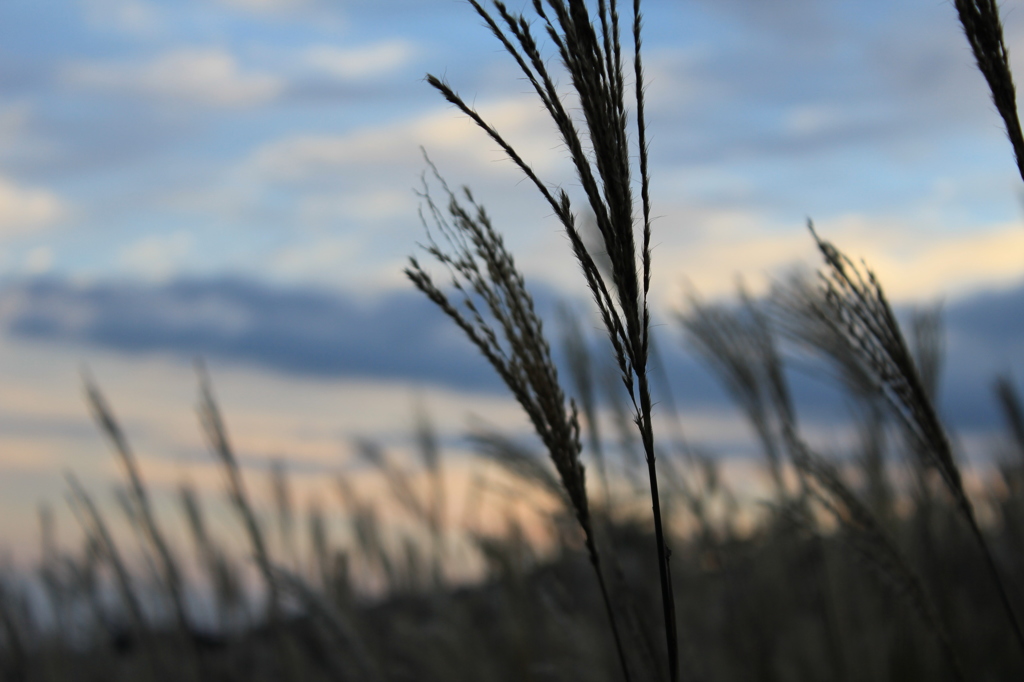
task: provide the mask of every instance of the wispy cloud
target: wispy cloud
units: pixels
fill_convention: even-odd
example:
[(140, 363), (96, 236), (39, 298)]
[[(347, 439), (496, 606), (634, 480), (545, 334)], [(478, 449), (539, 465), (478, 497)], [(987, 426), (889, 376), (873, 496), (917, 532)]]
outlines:
[(306, 8), (315, 3), (315, 0), (218, 0), (222, 4), (233, 8), (260, 13), (287, 12)]
[(52, 266), (54, 257), (52, 247), (44, 245), (30, 249), (26, 255), (24, 264), (26, 272), (31, 275), (43, 275), (50, 271)]
[(177, 231), (172, 233), (146, 236), (120, 250), (120, 258), (126, 269), (139, 276), (156, 281), (162, 281), (176, 274), (193, 250), (195, 240), (191, 233), (184, 231)]
[(24, 134), (30, 113), (30, 106), (24, 102), (14, 104), (0, 106), (0, 147), (16, 142), (16, 138)]
[(183, 48), (161, 55), (154, 60), (140, 65), (122, 62), (79, 62), (67, 66), (62, 73), (64, 81), (75, 87), (195, 105), (218, 107), (246, 107), (265, 103), (277, 97), (284, 90), (284, 82), (279, 78), (269, 74), (243, 71), (234, 55), (220, 48)]
[(0, 176), (0, 236), (24, 233), (52, 225), (66, 214), (66, 205), (55, 193), (46, 189), (22, 186)]
[[(306, 182), (345, 169), (356, 169), (361, 176), (383, 169), (393, 171), (396, 166), (422, 167), (421, 146), (430, 152), (456, 157), (466, 170), (493, 172), (506, 169), (511, 176), (518, 177), (519, 171), (509, 163), (497, 163), (507, 159), (471, 121), (455, 114), (446, 107), (380, 126), (362, 128), (340, 135), (309, 134), (291, 135), (265, 145), (255, 152), (247, 162), (252, 169), (267, 179), (283, 182)], [(545, 113), (529, 98), (511, 98), (498, 101), (479, 103), (478, 108), (504, 135), (515, 141), (520, 152), (541, 172), (563, 164), (561, 151), (553, 148), (551, 130)]]
[(317, 45), (307, 48), (303, 53), (303, 62), (310, 67), (338, 78), (347, 79), (356, 79), (385, 74), (407, 65), (415, 54), (414, 46), (408, 41), (395, 39), (358, 47), (344, 48), (331, 45)]
[(81, 0), (87, 22), (96, 29), (107, 31), (114, 30), (141, 37), (151, 36), (159, 31), (163, 21), (161, 10), (154, 4), (145, 0)]

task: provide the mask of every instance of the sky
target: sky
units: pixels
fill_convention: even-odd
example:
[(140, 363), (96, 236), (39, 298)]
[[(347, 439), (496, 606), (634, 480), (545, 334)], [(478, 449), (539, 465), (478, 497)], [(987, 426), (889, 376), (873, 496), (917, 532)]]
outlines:
[[(108, 490), (119, 473), (82, 400), (81, 373), (86, 366), (121, 415), (155, 486), (166, 491), (188, 477), (213, 495), (221, 489), (195, 424), (194, 358), (206, 358), (243, 459), (256, 472), (274, 457), (287, 457), (306, 488), (350, 464), (353, 437), (377, 437), (400, 451), (418, 409), (426, 405), (446, 443), (456, 452), (472, 418), (524, 431), (517, 409), (455, 329), (407, 283), (401, 269), (424, 236), (418, 213), (425, 151), (451, 185), (468, 184), (487, 208), (547, 310), (560, 300), (587, 302), (565, 238), (547, 207), (493, 143), (424, 83), (427, 72), (444, 78), (515, 144), (541, 177), (577, 196), (579, 189), (551, 126), (514, 66), (467, 3), (451, 0), (11, 0), (0, 4), (0, 513), (0, 538), (13, 548), (32, 544), (37, 503), (62, 504), (64, 470), (76, 471), (95, 491)], [(997, 372), (1021, 373), (1024, 258), (1020, 184), (1008, 145), (949, 2), (864, 0), (856, 3), (801, 0), (651, 0), (645, 3), (645, 60), (654, 221), (653, 305), (691, 437), (729, 449), (740, 437), (723, 395), (682, 348), (675, 318), (689, 289), (713, 300), (731, 297), (740, 278), (758, 293), (795, 266), (817, 267), (807, 220), (844, 251), (869, 263), (899, 307), (944, 302), (948, 332), (944, 407), (966, 433), (982, 436), (998, 426), (988, 385)], [(1012, 59), (1024, 49), (1024, 22), (1010, 4), (1003, 9)]]

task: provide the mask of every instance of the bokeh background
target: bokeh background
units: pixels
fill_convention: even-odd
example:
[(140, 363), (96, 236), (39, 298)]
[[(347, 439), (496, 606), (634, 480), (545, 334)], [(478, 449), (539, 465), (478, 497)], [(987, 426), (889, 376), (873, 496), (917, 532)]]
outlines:
[[(475, 420), (526, 432), (517, 408), (463, 337), (405, 282), (401, 267), (424, 233), (418, 215), (424, 148), (452, 185), (469, 184), (494, 217), (546, 310), (565, 300), (585, 311), (587, 301), (565, 239), (547, 208), (490, 141), (425, 85), (425, 72), (444, 77), (517, 145), (541, 176), (572, 191), (576, 184), (545, 115), (512, 64), (467, 4), (450, 0), (13, 0), (0, 4), (0, 542), (16, 563), (38, 556), (37, 504), (53, 503), (62, 539), (76, 534), (62, 501), (67, 469), (104, 497), (121, 475), (83, 400), (83, 370), (104, 389), (135, 445), (159, 505), (171, 506), (169, 492), (184, 478), (214, 496), (223, 489), (196, 422), (194, 359), (204, 357), (256, 496), (270, 494), (264, 475), (273, 460), (283, 459), (304, 500), (330, 495), (317, 487), (339, 470), (357, 469), (353, 439), (372, 438), (399, 452), (407, 448), (417, 413), (429, 412), (456, 473), (466, 447), (462, 436)], [(646, 56), (655, 236), (653, 297), (659, 335), (689, 438), (726, 457), (742, 457), (750, 437), (726, 399), (683, 347), (675, 314), (692, 290), (711, 300), (733, 295), (738, 276), (756, 293), (800, 264), (817, 265), (806, 221), (852, 256), (869, 262), (899, 308), (944, 303), (947, 359), (941, 405), (966, 452), (984, 462), (999, 424), (989, 385), (996, 373), (1019, 373), (1024, 354), (1024, 251), (1019, 180), (998, 119), (949, 3), (935, 1), (824, 3), (807, 0), (649, 0), (646, 5)], [(1010, 10), (1005, 16), (1011, 56), (1024, 49), (1024, 18)], [(832, 429), (828, 409), (820, 409), (810, 429)]]

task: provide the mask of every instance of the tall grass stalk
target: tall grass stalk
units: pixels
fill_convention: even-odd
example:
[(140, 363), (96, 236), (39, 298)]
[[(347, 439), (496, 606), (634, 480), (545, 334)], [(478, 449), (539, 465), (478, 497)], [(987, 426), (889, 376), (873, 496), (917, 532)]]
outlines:
[(466, 205), (462, 204), (434, 168), (434, 175), (448, 196), (447, 215), (434, 203), (427, 186), (422, 194), (441, 245), (437, 242), (428, 227), (429, 244), (424, 249), (449, 270), (454, 288), (462, 298), (453, 303), (413, 256), (405, 272), (416, 286), (423, 292), (457, 324), (492, 365), (526, 413), (549, 454), (584, 535), (589, 559), (595, 570), (625, 679), (631, 679), (628, 662), (597, 545), (586, 489), (584, 467), (581, 461), (580, 427), (575, 403), (571, 401), (568, 407), (543, 329), (523, 277), (483, 208), (476, 204), (468, 189), (464, 190)]
[(280, 608), (280, 592), (272, 565), (266, 541), (249, 498), (237, 459), (228, 437), (228, 433), (215, 398), (205, 365), (197, 361), (196, 370), (198, 376), (200, 397), (197, 409), (199, 419), (214, 455), (221, 464), (227, 479), (229, 497), (246, 530), (255, 561), (268, 591), (268, 610), (272, 623), (278, 621)]
[(863, 372), (871, 377), (938, 472), (970, 530), (982, 554), (1020, 648), (1024, 653), (1024, 633), (993, 554), (977, 520), (973, 504), (966, 493), (950, 442), (929, 394), (929, 389), (910, 351), (882, 288), (872, 270), (862, 273), (850, 259), (828, 242), (821, 239), (809, 226), (828, 268), (821, 276), (826, 307), (822, 311), (829, 316), (830, 323), (846, 337)]
[(885, 531), (878, 519), (847, 486), (834, 465), (810, 450), (801, 440), (795, 439), (792, 444), (794, 462), (825, 491), (812, 493), (848, 532), (853, 545), (876, 570), (885, 583), (900, 597), (908, 602), (939, 641), (943, 653), (956, 680), (963, 682), (967, 680), (947, 627), (923, 581)]
[(199, 560), (208, 575), (213, 588), (217, 609), (217, 613), (222, 629), (227, 627), (232, 610), (238, 609), (244, 601), (241, 582), (233, 569), (233, 565), (223, 548), (216, 544), (208, 529), (205, 515), (196, 491), (190, 484), (184, 483), (179, 488), (179, 497)]
[(593, 370), (593, 360), (578, 315), (568, 306), (561, 306), (559, 313), (562, 335), (562, 346), (569, 374), (585, 420), (588, 443), (592, 457), (597, 466), (603, 494), (603, 503), (607, 511), (611, 504), (611, 492), (597, 409), (597, 398)]
[[(656, 464), (651, 391), (648, 378), (649, 324), (648, 294), (651, 274), (649, 181), (641, 52), (641, 17), (639, 0), (633, 0), (632, 13), (634, 100), (640, 195), (639, 217), (634, 194), (626, 82), (624, 74), (618, 2), (600, 0), (594, 13), (584, 0), (533, 0), (534, 16), (558, 52), (562, 65), (569, 73), (583, 119), (581, 123), (570, 114), (535, 37), (530, 20), (497, 0), (493, 1), (494, 15), (475, 0), (468, 0), (520, 68), (553, 121), (573, 163), (599, 231), (601, 245), (611, 269), (609, 282), (580, 232), (570, 198), (564, 190), (550, 190), (508, 141), (443, 80), (428, 74), (427, 81), (493, 139), (543, 195), (564, 228), (609, 337), (621, 378), (630, 398), (646, 457), (656, 541), (668, 664), (668, 678), (674, 682), (679, 674), (679, 650), (669, 562), (670, 552), (664, 530)], [(639, 247), (634, 233), (638, 219), (641, 234)]]
[[(275, 579), (284, 589), (298, 597), (312, 615), (325, 625), (326, 633), (337, 648), (331, 657), (331, 665), (336, 679), (364, 682), (375, 682), (385, 679), (379, 665), (370, 653), (356, 627), (318, 593), (310, 588), (302, 579), (284, 570), (275, 569)], [(339, 651), (349, 655), (343, 658), (338, 656)]]
[[(690, 310), (681, 320), (693, 342), (745, 412), (766, 452), (768, 469), (778, 477), (781, 454), (785, 450), (800, 476), (801, 496), (792, 504), (779, 478), (775, 479), (781, 509), (802, 525), (814, 529), (809, 502), (816, 501), (838, 521), (845, 537), (895, 594), (907, 602), (936, 638), (956, 680), (967, 680), (946, 624), (926, 585), (888, 533), (878, 515), (848, 487), (836, 466), (810, 449), (798, 432), (795, 413), (770, 317), (740, 288), (741, 307), (737, 310), (702, 304), (692, 297)], [(845, 363), (855, 362), (856, 356), (845, 356), (856, 346), (852, 339), (840, 344), (825, 328), (827, 317), (823, 320), (819, 297), (806, 290), (802, 280), (796, 280), (788, 286), (776, 289), (774, 304), (779, 319), (792, 331), (821, 344), (830, 352), (839, 352)], [(832, 599), (825, 595), (820, 603), (839, 678), (850, 679)], [(937, 381), (939, 327), (934, 314), (921, 319), (928, 332), (918, 335), (934, 370), (932, 387)], [(820, 536), (816, 530), (810, 543), (827, 584), (832, 582)], [(850, 384), (854, 396), (864, 385), (857, 379)], [(846, 373), (858, 378), (866, 372), (864, 367)], [(887, 487), (868, 476), (874, 490)], [(884, 478), (884, 472), (876, 471), (873, 478)]]
[(202, 663), (191, 636), (192, 629), (185, 605), (184, 584), (178, 564), (153, 511), (151, 500), (135, 455), (115, 415), (94, 381), (85, 373), (84, 380), (87, 399), (95, 419), (115, 450), (128, 478), (129, 487), (125, 503), (125, 509), (129, 518), (156, 552), (161, 580), (170, 597), (177, 628), (177, 635), (189, 646), (196, 667), (195, 674), (202, 676)]
[(1009, 62), (1009, 54), (1005, 44), (1003, 28), (996, 0), (955, 0), (955, 5), (965, 35), (970, 45), (978, 67), (985, 78), (990, 90), (992, 100), (1004, 122), (1007, 135), (1011, 143), (1020, 175), (1024, 180), (1024, 136), (1018, 114), (1015, 88)]
[(270, 487), (275, 509), (279, 546), (282, 556), (289, 557), (289, 561), (294, 562), (298, 556), (298, 548), (296, 543), (294, 503), (284, 460), (276, 459), (271, 462), (270, 469)]
[(17, 600), (4, 582), (0, 582), (0, 632), (5, 645), (6, 660), (0, 669), (8, 680), (23, 680), (28, 678), (28, 665), (29, 657), (25, 639), (20, 627), (19, 620), (13, 612), (13, 607), (17, 604)]
[(751, 305), (745, 305), (741, 311), (734, 313), (723, 308), (703, 303), (695, 294), (690, 294), (688, 312), (679, 318), (694, 349), (710, 366), (735, 402), (740, 406), (756, 434), (765, 458), (777, 501), (783, 502), (787, 496), (783, 472), (783, 450), (779, 430), (772, 420), (772, 408), (779, 401), (773, 401), (769, 387), (771, 383), (764, 375), (765, 364), (756, 361), (764, 356), (759, 347), (764, 342), (755, 322)]
[(73, 474), (67, 472), (66, 477), (69, 489), (68, 500), (71, 509), (86, 535), (101, 552), (114, 572), (115, 580), (135, 631), (142, 641), (142, 644), (153, 680), (161, 680), (159, 655), (152, 631), (146, 619), (141, 603), (134, 587), (131, 575), (114, 540), (103, 518), (91, 497)]
[(1009, 431), (1012, 437), (1019, 459), (1019, 464), (1024, 464), (1024, 409), (1012, 382), (1008, 376), (998, 377), (995, 383), (994, 389)]
[(426, 504), (426, 517), (432, 544), (433, 579), (435, 588), (440, 588), (443, 583), (446, 548), (447, 498), (444, 470), (436, 431), (427, 411), (422, 405), (417, 405), (415, 437), (420, 458), (429, 479), (429, 500)]

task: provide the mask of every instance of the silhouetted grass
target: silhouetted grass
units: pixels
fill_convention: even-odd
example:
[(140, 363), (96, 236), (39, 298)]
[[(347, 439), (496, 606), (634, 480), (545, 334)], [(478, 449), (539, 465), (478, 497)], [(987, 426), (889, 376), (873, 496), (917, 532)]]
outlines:
[[(1024, 569), (1024, 418), (1017, 389), (1009, 375), (996, 379), (993, 404), (1006, 421), (1008, 454), (973, 493), (936, 404), (943, 362), (941, 312), (916, 313), (906, 335), (875, 275), (814, 234), (825, 264), (816, 281), (794, 277), (758, 300), (741, 290), (737, 303), (706, 303), (694, 294), (677, 316), (684, 335), (736, 403), (762, 453), (760, 474), (771, 491), (765, 500), (736, 491), (724, 461), (686, 441), (665, 379), (666, 438), (654, 439), (655, 392), (648, 374), (659, 372), (647, 302), (652, 263), (639, 1), (630, 8), (632, 50), (622, 48), (618, 4), (609, 1), (533, 0), (531, 20), (500, 3), (469, 2), (522, 70), (565, 143), (597, 227), (588, 242), (566, 192), (552, 190), (501, 136), (446, 83), (431, 76), (428, 81), (495, 140), (552, 206), (592, 295), (609, 354), (606, 362), (596, 355), (582, 319), (562, 313), (565, 366), (582, 409), (562, 385), (542, 319), (496, 224), (468, 190), (453, 192), (430, 166), (446, 200), (438, 204), (424, 186), (425, 252), (452, 277), (441, 284), (414, 258), (405, 272), (486, 357), (525, 412), (538, 438), (529, 443), (483, 427), (468, 436), (482, 463), (464, 497), (458, 499), (425, 406), (414, 428), (417, 462), (401, 462), (377, 442), (355, 441), (361, 461), (387, 492), (371, 496), (352, 475), (338, 474), (333, 502), (314, 500), (301, 512), (282, 462), (272, 467), (269, 510), (253, 495), (204, 367), (199, 366), (199, 418), (249, 550), (235, 557), (222, 544), (195, 489), (183, 482), (177, 496), (191, 539), (191, 551), (170, 543), (126, 434), (94, 382), (86, 378), (87, 401), (126, 475), (121, 506), (134, 536), (116, 538), (94, 497), (69, 473), (69, 502), (82, 531), (81, 547), (58, 547), (52, 513), (40, 511), (42, 558), (34, 576), (0, 572), (0, 672), (8, 680), (289, 680), (450, 681), (595, 680), (803, 681), (1008, 680), (1024, 676), (1024, 640), (1017, 620)], [(959, 17), (1024, 172), (1024, 149), (998, 9), (992, 1), (955, 1)], [(845, 397), (857, 439), (811, 447), (787, 378), (795, 361), (818, 368)], [(539, 28), (572, 81), (573, 102), (563, 98), (535, 33)], [(602, 494), (592, 496), (585, 473), (587, 459), (598, 465)], [(328, 518), (342, 517), (350, 530), (344, 542), (331, 537)], [(472, 561), (482, 567), (472, 583), (449, 578)], [(194, 606), (205, 595), (215, 603), (212, 620)], [(627, 85), (624, 53), (632, 59), (632, 90)], [(309, 538), (295, 530), (304, 512)], [(122, 549), (133, 540), (139, 557)], [(260, 580), (246, 584), (249, 566)], [(398, 513), (402, 529), (386, 523)], [(482, 523), (485, 511), (501, 523)]]

